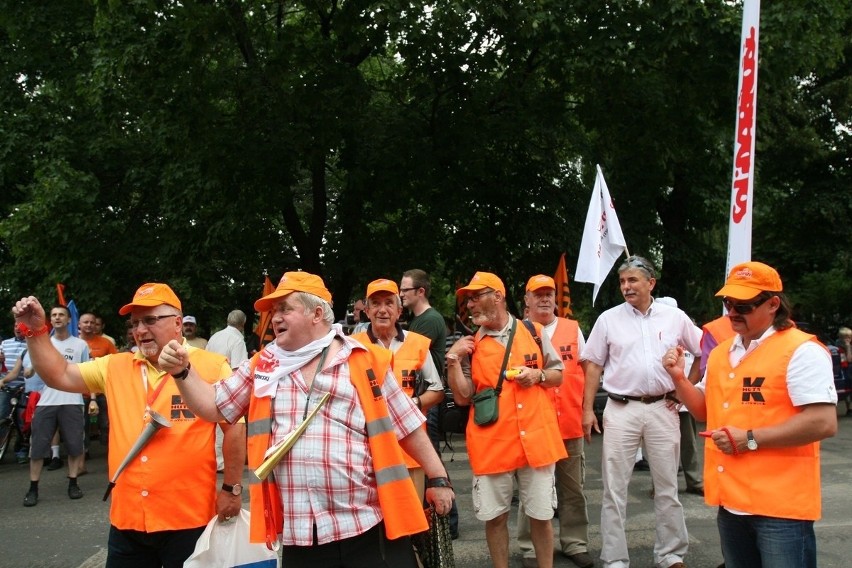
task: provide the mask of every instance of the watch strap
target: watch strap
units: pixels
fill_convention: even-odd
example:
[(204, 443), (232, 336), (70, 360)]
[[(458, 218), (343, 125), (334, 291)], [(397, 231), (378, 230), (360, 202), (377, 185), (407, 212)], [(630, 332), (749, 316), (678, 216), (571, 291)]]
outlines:
[(186, 367), (181, 371), (172, 375), (173, 378), (179, 380), (184, 380), (188, 375), (189, 371), (191, 368), (191, 364), (188, 360)]
[(434, 478), (428, 478), (426, 485), (427, 488), (432, 488), (447, 487), (452, 489), (453, 487), (448, 477), (436, 477)]

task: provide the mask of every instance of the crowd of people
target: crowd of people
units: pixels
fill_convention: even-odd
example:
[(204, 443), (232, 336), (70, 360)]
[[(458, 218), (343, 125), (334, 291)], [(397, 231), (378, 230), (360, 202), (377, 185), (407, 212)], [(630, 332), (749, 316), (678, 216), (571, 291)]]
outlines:
[[(602, 313), (586, 338), (576, 321), (556, 316), (556, 283), (548, 275), (532, 275), (525, 286), (523, 319), (509, 313), (506, 287), (498, 275), (481, 271), (456, 292), (474, 327), (450, 336), (443, 316), (430, 305), (431, 281), (426, 271), (409, 269), (398, 281), (380, 277), (369, 283), (347, 328), (333, 321), (332, 296), (319, 276), (303, 272), (285, 272), (274, 291), (255, 302), (257, 312), (271, 312), (274, 341), (249, 358), (244, 337), (246, 315), (237, 309), (228, 314), (227, 327), (206, 340), (198, 336), (197, 319), (183, 313), (180, 299), (166, 283), (144, 283), (119, 313), (128, 317), (129, 348), (118, 351), (91, 313), (80, 317), (80, 340), (70, 335), (67, 307), (44, 308), (35, 296), (24, 297), (14, 305), (15, 337), (3, 341), (4, 385), (24, 385), (34, 403), (30, 442), (17, 455), (30, 463), (31, 481), (23, 505), (36, 506), (42, 466), (59, 457), (57, 434), (66, 446), (70, 499), (83, 497), (75, 478), (85, 471), (86, 415), (101, 417), (100, 436), (108, 445), (109, 478), (121, 472), (111, 496), (107, 566), (181, 566), (212, 516), (225, 523), (240, 513), (243, 475), (249, 475), (250, 541), (280, 547), (287, 565), (416, 567), (418, 560), (410, 537), (428, 528), (424, 506), (449, 517), (453, 539), (458, 536), (456, 492), (440, 457), (439, 406), (449, 390), (456, 404), (472, 406), (464, 437), (473, 475), (473, 513), (482, 522), (492, 566), (508, 568), (510, 556), (509, 512), (518, 499), (517, 540), (525, 566), (553, 567), (555, 550), (581, 568), (596, 566), (590, 545), (584, 447), (595, 431), (602, 434), (601, 564), (615, 568), (631, 565), (626, 531), (628, 486), (641, 448), (651, 473), (656, 524), (653, 564), (661, 568), (685, 567), (690, 541), (678, 492), (678, 467), (688, 468), (687, 489), (715, 507), (725, 567), (816, 567), (815, 521), (820, 517), (819, 441), (836, 433), (838, 391), (848, 398), (852, 331), (841, 327), (838, 342), (828, 348), (794, 326), (781, 280), (774, 268), (755, 261), (735, 266), (718, 294), (728, 314), (699, 328), (673, 301), (654, 297), (657, 272), (649, 259), (631, 255), (617, 269), (624, 302)], [(253, 473), (268, 459), (268, 452), (316, 413), (316, 417), (262, 480)], [(171, 424), (147, 439), (143, 456), (129, 454), (148, 424), (162, 416)], [(703, 472), (697, 456), (696, 422), (706, 423)], [(592, 408), (601, 386), (608, 396), (601, 424)]]

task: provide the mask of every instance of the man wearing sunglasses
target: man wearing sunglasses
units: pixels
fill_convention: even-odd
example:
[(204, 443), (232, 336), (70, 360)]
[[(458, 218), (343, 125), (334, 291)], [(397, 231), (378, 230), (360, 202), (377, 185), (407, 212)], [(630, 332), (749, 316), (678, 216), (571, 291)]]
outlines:
[(707, 421), (705, 452), (705, 499), (708, 505), (718, 506), (717, 523), (726, 568), (815, 568), (817, 564), (814, 523), (821, 515), (819, 441), (837, 433), (836, 396), (829, 354), (816, 338), (795, 328), (779, 274), (771, 267), (758, 261), (735, 265), (719, 293), (736, 335), (724, 341), (711, 352), (703, 380), (694, 386), (683, 375), (682, 348), (678, 346), (664, 354), (663, 363), (675, 383), (678, 395), (698, 421)]
[(634, 467), (637, 449), (642, 445), (649, 462), (655, 492), (656, 534), (654, 549), (654, 565), (660, 568), (683, 568), (689, 542), (682, 506), (678, 497), (678, 467), (680, 447), (680, 421), (673, 400), (674, 384), (661, 363), (662, 356), (671, 347), (682, 345), (698, 359), (700, 355), (700, 333), (685, 313), (679, 309), (653, 300), (652, 293), (656, 284), (656, 272), (650, 260), (640, 256), (630, 256), (618, 268), (620, 287), (625, 302), (602, 313), (595, 323), (581, 355), (586, 371), (583, 412), (583, 425), (586, 441), (591, 443), (591, 428), (599, 429), (594, 411), (594, 398), (603, 375), (603, 388), (610, 394), (604, 412), (602, 460), (603, 493), (601, 515), (602, 548), (601, 558), (605, 567), (626, 568), (630, 563), (625, 529), (628, 487)]

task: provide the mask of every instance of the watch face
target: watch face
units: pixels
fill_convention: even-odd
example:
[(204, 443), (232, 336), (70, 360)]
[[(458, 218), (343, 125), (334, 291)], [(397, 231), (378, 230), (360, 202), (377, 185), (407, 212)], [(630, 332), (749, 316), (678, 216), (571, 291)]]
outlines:
[(757, 448), (757, 444), (755, 440), (752, 439), (747, 441), (747, 447), (751, 450), (756, 450)]
[(233, 486), (232, 493), (233, 495), (238, 496), (242, 493), (242, 485), (240, 484), (236, 484)]

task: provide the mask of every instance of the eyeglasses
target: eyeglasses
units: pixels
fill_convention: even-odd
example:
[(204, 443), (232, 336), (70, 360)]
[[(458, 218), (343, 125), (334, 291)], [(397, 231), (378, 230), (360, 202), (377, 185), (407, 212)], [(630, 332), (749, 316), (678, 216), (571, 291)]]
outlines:
[(137, 320), (131, 320), (129, 323), (129, 327), (133, 329), (137, 328), (141, 324), (143, 324), (147, 327), (151, 327), (157, 324), (161, 320), (166, 318), (175, 317), (180, 317), (176, 314), (166, 314), (157, 316), (151, 315), (142, 317)]
[(475, 303), (479, 301), (482, 297), (486, 295), (495, 293), (494, 289), (487, 291), (472, 295), (467, 297), (466, 300), (467, 302), (471, 302)]
[(757, 308), (766, 302), (771, 296), (767, 296), (750, 303), (735, 303), (726, 297), (723, 300), (723, 305), (728, 312), (733, 311), (741, 315), (746, 315), (752, 313)]
[(419, 288), (411, 287), (409, 288), (400, 288), (399, 291), (400, 294), (403, 294), (409, 291), (417, 290)]

